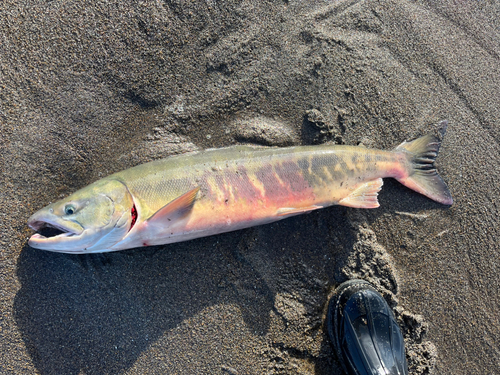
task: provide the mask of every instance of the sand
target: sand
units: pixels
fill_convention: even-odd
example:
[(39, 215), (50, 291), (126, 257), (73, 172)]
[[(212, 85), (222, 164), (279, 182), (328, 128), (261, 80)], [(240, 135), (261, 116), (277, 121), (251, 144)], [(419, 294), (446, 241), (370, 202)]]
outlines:
[[(411, 374), (494, 374), (500, 366), (499, 198), (500, 159), (500, 6), (495, 1), (200, 1), (3, 1), (0, 7), (0, 205), (0, 312), (0, 374), (341, 374), (324, 328), (325, 309), (332, 291), (341, 282), (358, 276), (372, 282), (391, 303), (405, 336)], [(367, 210), (333, 207), (268, 225), (172, 245), (94, 255), (64, 255), (29, 248), (27, 218), (36, 210), (108, 174), (150, 160), (199, 149), (247, 143), (280, 146), (331, 142), (389, 149), (404, 141), (434, 131), (444, 118), (450, 123), (438, 159), (438, 168), (456, 200), (452, 207), (441, 206), (389, 179), (384, 182), (379, 209)]]

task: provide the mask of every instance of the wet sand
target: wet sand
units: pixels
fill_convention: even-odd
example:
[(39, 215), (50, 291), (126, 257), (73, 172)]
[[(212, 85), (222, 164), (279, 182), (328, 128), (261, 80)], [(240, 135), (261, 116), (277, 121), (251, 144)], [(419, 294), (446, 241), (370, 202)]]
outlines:
[[(413, 1), (259, 1), (71, 2), (35, 2), (7, 0), (0, 9), (0, 206), (0, 299), (0, 373), (19, 374), (342, 374), (323, 328), (328, 297), (338, 284), (355, 276), (372, 282), (392, 305), (405, 334), (410, 374), (494, 374), (500, 366), (499, 196), (500, 160), (500, 5), (491, 1)], [(281, 146), (330, 142), (388, 149), (434, 130), (444, 118), (450, 123), (438, 159), (438, 169), (456, 201), (452, 207), (442, 206), (390, 180), (385, 179), (378, 210), (364, 210), (334, 207), (259, 227), (172, 245), (93, 255), (66, 255), (34, 250), (26, 244), (31, 233), (25, 221), (36, 210), (108, 174), (148, 161), (197, 149), (243, 144)]]

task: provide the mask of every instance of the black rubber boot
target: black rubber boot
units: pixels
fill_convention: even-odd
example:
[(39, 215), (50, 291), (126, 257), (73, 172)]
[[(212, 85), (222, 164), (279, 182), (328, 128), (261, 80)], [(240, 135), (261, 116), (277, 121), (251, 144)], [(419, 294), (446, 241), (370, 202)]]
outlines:
[(348, 374), (363, 375), (407, 375), (408, 371), (404, 347), (404, 342), (401, 331), (390, 308), (384, 299), (368, 282), (361, 280), (350, 280), (340, 285), (337, 289), (329, 304), (327, 319), (327, 328), (330, 339), (345, 370)]

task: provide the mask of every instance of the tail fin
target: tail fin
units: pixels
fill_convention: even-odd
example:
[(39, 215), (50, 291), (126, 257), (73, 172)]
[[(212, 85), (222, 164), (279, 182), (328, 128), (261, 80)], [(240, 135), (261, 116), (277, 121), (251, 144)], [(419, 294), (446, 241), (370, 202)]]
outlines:
[[(402, 184), (442, 204), (451, 205), (453, 200), (447, 186), (438, 174), (434, 164), (441, 144), (440, 138), (432, 134), (429, 134), (408, 143), (404, 142), (395, 149), (395, 151), (402, 151), (406, 153), (410, 164), (409, 177), (397, 179)], [(446, 122), (443, 121), (442, 125), (446, 126)]]

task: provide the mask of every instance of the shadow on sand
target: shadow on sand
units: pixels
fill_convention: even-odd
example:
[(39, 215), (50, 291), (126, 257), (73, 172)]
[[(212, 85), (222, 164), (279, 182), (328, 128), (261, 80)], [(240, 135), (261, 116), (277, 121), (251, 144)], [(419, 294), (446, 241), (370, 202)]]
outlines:
[(140, 355), (163, 334), (207, 307), (217, 304), (237, 304), (249, 330), (262, 337), (268, 332), (271, 310), (280, 315), (274, 306), (275, 295), (280, 292), (298, 293), (318, 321), (314, 329), (321, 330), (321, 314), (335, 264), (331, 255), (333, 241), (328, 237), (333, 225), (345, 225), (345, 217), (341, 216), (332, 223), (330, 214), (325, 213), (307, 215), (273, 224), (172, 245), (102, 254), (80, 255), (57, 254), (33, 249), (26, 245), (18, 259), (18, 276), (22, 286), (15, 299), (14, 310), (18, 326), (37, 369), (43, 374), (104, 374), (118, 374), (131, 367)]
[[(272, 315), (283, 320), (284, 332), (274, 332), (270, 345), (279, 351), (290, 336), (302, 337), (306, 334), (321, 341), (320, 353), (284, 350), (285, 354), (315, 363), (316, 374), (330, 373), (337, 366), (327, 338), (323, 333), (323, 314), (331, 288), (346, 279), (345, 267), (355, 274), (369, 263), (369, 259), (354, 266), (348, 265), (357, 245), (359, 220), (372, 222), (388, 211), (413, 211), (415, 206), (403, 197), (409, 192), (396, 183), (389, 182), (381, 200), (382, 205), (378, 210), (362, 211), (336, 207), (245, 230), (170, 245), (100, 254), (78, 255), (59, 254), (32, 249), (26, 245), (18, 259), (18, 277), (22, 285), (15, 298), (14, 311), (17, 324), (35, 365), (41, 374), (119, 374), (132, 367), (140, 355), (168, 331), (210, 306), (230, 304), (237, 306), (249, 331), (263, 338), (269, 332)], [(289, 307), (277, 307), (276, 299), (278, 295), (297, 300), (304, 309), (300, 322), (290, 320), (296, 313), (293, 300)], [(424, 208), (435, 208), (436, 204), (414, 194), (413, 200)], [(383, 279), (385, 270), (375, 270), (374, 277)], [(367, 246), (366, 258), (372, 250)]]

